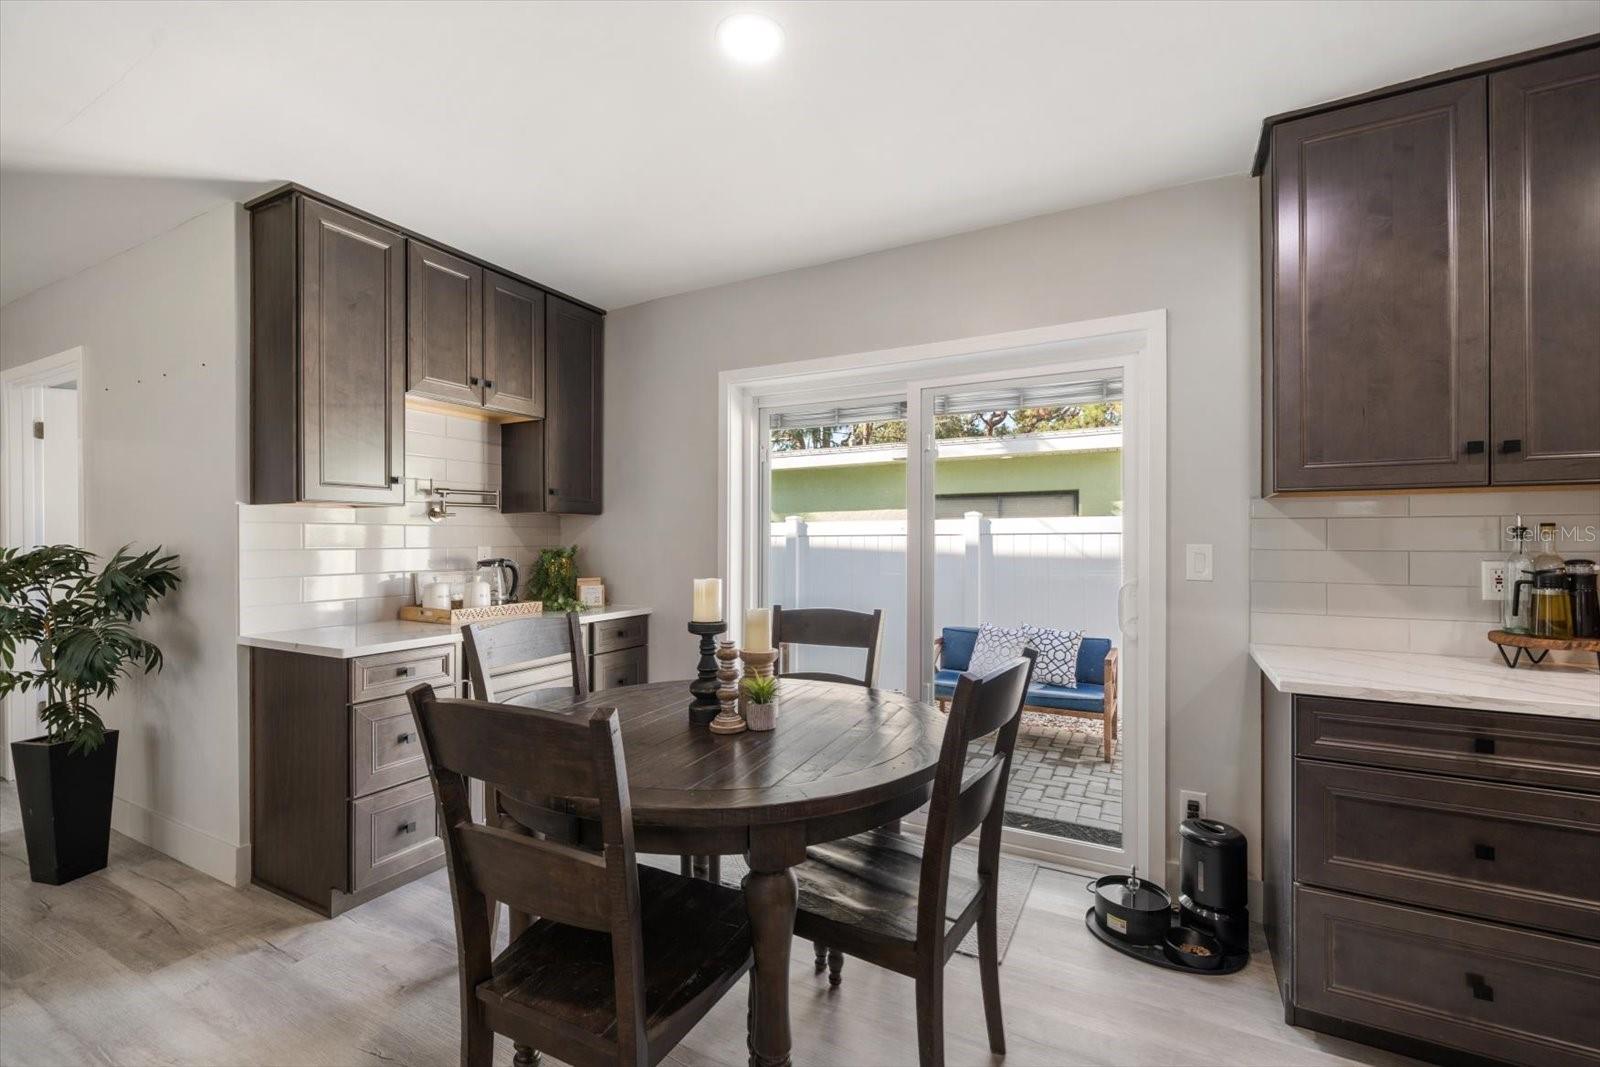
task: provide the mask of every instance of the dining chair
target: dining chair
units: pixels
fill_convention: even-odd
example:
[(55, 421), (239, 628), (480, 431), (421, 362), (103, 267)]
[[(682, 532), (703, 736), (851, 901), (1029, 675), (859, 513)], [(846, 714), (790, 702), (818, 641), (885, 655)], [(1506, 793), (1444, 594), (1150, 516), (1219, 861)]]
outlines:
[[(882, 609), (870, 613), (831, 608), (784, 609), (780, 604), (772, 608), (772, 637), (780, 655), (777, 673), (783, 677), (821, 680), (872, 687), (876, 685), (878, 661), (882, 632)], [(862, 649), (866, 651), (865, 669), (860, 677), (824, 672), (793, 671), (789, 668), (791, 660), (790, 647), (804, 645)]]
[[(533, 708), (436, 696), (431, 686), (417, 685), (408, 692), (442, 821), (457, 938), (462, 1067), (489, 1067), (496, 1033), (512, 1038), (524, 1063), (538, 1060), (533, 1048), (573, 1064), (654, 1065), (662, 1059), (752, 966), (751, 934), (743, 895), (732, 888), (637, 865), (622, 740), (615, 708), (598, 708), (582, 718)], [(602, 846), (599, 853), (473, 821), (466, 790), (470, 779), (499, 782), (533, 795), (567, 797), (578, 810), (598, 816)], [(486, 900), (493, 897), (539, 918), (494, 956)]]
[[(1038, 653), (1027, 647), (1019, 659), (980, 678), (968, 672), (959, 678), (945, 728), (924, 838), (920, 846), (906, 836), (880, 829), (807, 849), (807, 861), (795, 868), (799, 897), (795, 934), (915, 979), (919, 1061), (922, 1067), (940, 1067), (944, 1062), (943, 967), (972, 927), (977, 925), (981, 984), (990, 1047), (995, 1054), (1005, 1054), (998, 971), (998, 868), (1006, 790), (1023, 704)], [(952, 871), (952, 848), (979, 829), (976, 881)], [(993, 734), (993, 749), (975, 770), (966, 768), (971, 745)], [(838, 984), (837, 968), (829, 979)]]

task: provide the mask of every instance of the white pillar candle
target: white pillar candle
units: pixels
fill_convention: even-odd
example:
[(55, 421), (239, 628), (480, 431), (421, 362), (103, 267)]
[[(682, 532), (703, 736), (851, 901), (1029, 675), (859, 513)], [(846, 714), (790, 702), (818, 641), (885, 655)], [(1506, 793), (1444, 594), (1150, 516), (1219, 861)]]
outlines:
[(760, 653), (772, 651), (771, 608), (757, 608), (748, 610), (746, 614), (743, 639), (743, 650)]
[(722, 581), (718, 578), (693, 579), (693, 603), (692, 622), (718, 622), (722, 620)]

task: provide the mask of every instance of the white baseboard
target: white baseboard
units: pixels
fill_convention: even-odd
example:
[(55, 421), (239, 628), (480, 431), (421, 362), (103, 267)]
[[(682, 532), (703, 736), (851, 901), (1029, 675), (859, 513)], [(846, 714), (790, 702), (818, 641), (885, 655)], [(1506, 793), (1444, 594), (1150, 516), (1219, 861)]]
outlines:
[(113, 801), (112, 828), (119, 832), (231, 886), (242, 887), (250, 882), (250, 846), (233, 844), (117, 796)]

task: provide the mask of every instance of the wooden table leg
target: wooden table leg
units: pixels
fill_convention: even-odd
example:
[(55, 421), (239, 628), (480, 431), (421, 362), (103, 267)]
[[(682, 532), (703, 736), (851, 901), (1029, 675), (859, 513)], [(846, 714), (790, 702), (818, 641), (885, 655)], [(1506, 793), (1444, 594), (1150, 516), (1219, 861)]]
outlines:
[(742, 882), (752, 926), (754, 965), (751, 981), (753, 994), (750, 1062), (753, 1067), (789, 1067), (791, 1060), (791, 1038), (789, 1004), (789, 967), (797, 900), (797, 882), (790, 867), (804, 857), (804, 841), (800, 841), (797, 855), (786, 855), (790, 848), (752, 848), (748, 856), (750, 871)]

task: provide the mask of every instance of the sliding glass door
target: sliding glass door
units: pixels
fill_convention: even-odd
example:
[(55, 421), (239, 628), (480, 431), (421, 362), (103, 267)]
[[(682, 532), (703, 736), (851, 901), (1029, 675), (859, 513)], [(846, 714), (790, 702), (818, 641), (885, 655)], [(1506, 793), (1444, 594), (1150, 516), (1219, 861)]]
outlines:
[[(868, 397), (761, 410), (764, 513), (769, 533), (762, 580), (762, 602), (790, 608), (825, 607), (884, 612), (884, 637), (878, 660), (877, 685), (903, 691), (907, 679), (906, 624), (908, 513), (906, 503), (906, 406), (902, 397)], [(787, 669), (864, 676), (866, 652), (852, 649), (798, 647), (790, 650)]]

